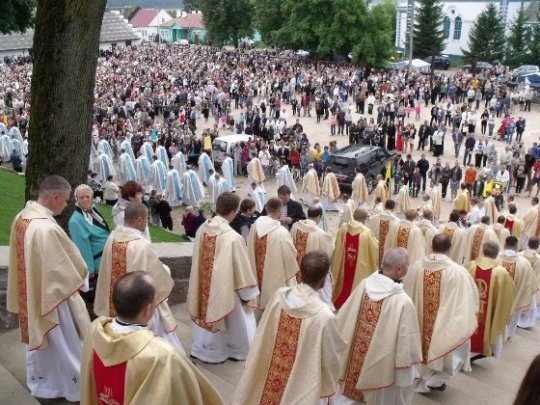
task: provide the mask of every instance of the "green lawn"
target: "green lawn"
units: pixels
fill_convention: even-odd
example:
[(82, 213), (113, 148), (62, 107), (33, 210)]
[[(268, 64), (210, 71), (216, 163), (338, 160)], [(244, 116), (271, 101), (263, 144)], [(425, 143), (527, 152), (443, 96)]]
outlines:
[[(0, 245), (9, 245), (10, 229), (14, 216), (24, 207), (24, 199), (25, 177), (8, 170), (0, 169), (0, 207), (1, 211), (0, 220)], [(175, 234), (154, 226), (150, 226), (150, 233), (153, 242), (180, 242), (187, 241), (182, 236)], [(114, 225), (111, 213), (111, 207), (104, 204), (98, 204), (97, 208), (104, 217), (112, 229)]]

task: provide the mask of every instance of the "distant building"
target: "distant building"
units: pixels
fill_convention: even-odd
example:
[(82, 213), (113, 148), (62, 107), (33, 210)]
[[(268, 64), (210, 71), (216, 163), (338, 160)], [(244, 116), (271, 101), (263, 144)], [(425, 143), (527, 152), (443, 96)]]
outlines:
[(184, 12), (182, 16), (163, 22), (159, 27), (160, 42), (169, 43), (175, 43), (181, 40), (186, 40), (190, 43), (203, 42), (206, 37), (206, 30), (203, 21), (203, 17), (202, 13), (198, 11), (187, 14)]
[(166, 21), (171, 20), (172, 16), (165, 10), (161, 9), (144, 8), (146, 9), (141, 9), (134, 15), (130, 21), (130, 23), (140, 35), (143, 41), (157, 41), (158, 31), (158, 26)]
[[(114, 47), (139, 44), (141, 40), (140, 36), (122, 16), (116, 12), (105, 12), (101, 27), (99, 48), (102, 50), (110, 49)], [(17, 33), (5, 35), (0, 35), (0, 56), (11, 56), (28, 54), (33, 45), (33, 40), (34, 30), (30, 29), (23, 34)]]
[[(469, 50), (468, 41), (470, 31), (475, 21), (479, 15), (491, 1), (473, 0), (442, 0), (444, 20), (443, 24), (445, 40), (445, 50), (441, 53), (451, 56), (463, 56), (462, 49)], [(499, 10), (508, 31), (518, 11), (522, 3), (523, 3), (527, 15), (537, 16), (530, 9), (537, 8), (536, 1), (532, 0), (500, 0), (494, 3), (499, 6)], [(405, 51), (408, 33), (407, 26), (407, 16), (408, 2), (400, 2), (397, 7), (396, 34), (395, 45), (398, 50)]]

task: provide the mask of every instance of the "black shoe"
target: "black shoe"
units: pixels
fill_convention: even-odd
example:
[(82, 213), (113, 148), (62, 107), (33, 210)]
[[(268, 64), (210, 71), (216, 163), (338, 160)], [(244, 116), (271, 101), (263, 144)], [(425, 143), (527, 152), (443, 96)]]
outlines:
[(485, 358), (486, 356), (482, 354), (479, 354), (474, 356), (470, 359), (471, 363), (472, 363), (478, 360)]
[(444, 391), (446, 388), (446, 384), (443, 383), (441, 386), (435, 387), (428, 386), (429, 389), (436, 391)]

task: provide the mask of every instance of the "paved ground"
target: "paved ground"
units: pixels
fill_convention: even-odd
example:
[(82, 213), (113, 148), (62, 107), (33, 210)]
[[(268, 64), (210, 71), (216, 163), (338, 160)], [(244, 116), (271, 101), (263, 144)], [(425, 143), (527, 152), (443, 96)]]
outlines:
[[(348, 136), (330, 136), (330, 120), (322, 120), (317, 124), (314, 113), (312, 118), (300, 118), (300, 122), (303, 126), (312, 145), (318, 142), (322, 145), (326, 145), (332, 140), (336, 140), (338, 148), (348, 146)], [(523, 139), (526, 147), (531, 147), (533, 142), (539, 141), (540, 131), (540, 105), (533, 104), (533, 112), (522, 112), (516, 111), (515, 116), (522, 116), (528, 121)], [(445, 154), (441, 157), (443, 165), (447, 160), (453, 167), (455, 159), (453, 143), (449, 134), (445, 142)], [(174, 231), (182, 233), (181, 219), (184, 211), (183, 207), (173, 209)], [(518, 208), (518, 215), (529, 207), (528, 193), (523, 193), (515, 198)], [(452, 208), (449, 193), (442, 204), (441, 220), (446, 220)], [(265, 188), (269, 197), (276, 196), (276, 182), (274, 178), (265, 180)], [(239, 187), (237, 191), (242, 198), (247, 197), (247, 178), (241, 177), (237, 180)], [(429, 119), (431, 106), (426, 109), (422, 103), (421, 121), (409, 119), (405, 122), (414, 122), (417, 129), (424, 119)], [(339, 215), (335, 213), (329, 213), (329, 232), (335, 233), (339, 220)], [(493, 141), (498, 149), (499, 155), (504, 150), (505, 142)], [(287, 108), (288, 120), (294, 124), (296, 117), (292, 116), (290, 106), (284, 106)], [(412, 208), (421, 205), (421, 197), (412, 200)], [(426, 157), (432, 163), (436, 162), (431, 152), (427, 152)], [(418, 161), (421, 152), (413, 151), (413, 160)], [(462, 164), (464, 149), (463, 145), (458, 159)], [(499, 128), (502, 117), (496, 120), (495, 129)], [(238, 117), (241, 110), (234, 110), (233, 114)], [(360, 114), (354, 113), (354, 120), (361, 118)], [(476, 129), (481, 130), (479, 121)], [(198, 128), (204, 128), (202, 121)], [(221, 135), (229, 133), (225, 130)], [(479, 116), (483, 111), (481, 107)], [(301, 183), (297, 183), (299, 188)]]
[[(507, 345), (500, 359), (487, 358), (474, 363), (472, 373), (460, 373), (450, 380), (444, 392), (437, 392), (427, 395), (415, 395), (413, 404), (418, 405), (444, 404), (449, 405), (511, 405), (529, 363), (540, 351), (540, 329), (538, 325), (529, 330), (518, 329), (517, 333)], [(19, 343), (19, 330), (13, 330), (0, 336), (0, 404), (10, 404), (29, 405), (37, 402), (25, 391), (26, 384), (25, 363), (23, 345)], [(216, 365), (209, 365), (196, 361), (195, 363), (221, 394), (226, 402), (230, 401), (234, 388), (239, 380), (245, 363), (230, 361)], [(191, 347), (191, 322), (186, 315), (185, 304), (173, 306), (174, 315), (179, 322), (177, 332), (188, 354)], [(44, 404), (64, 405), (70, 403), (63, 400), (40, 401)]]

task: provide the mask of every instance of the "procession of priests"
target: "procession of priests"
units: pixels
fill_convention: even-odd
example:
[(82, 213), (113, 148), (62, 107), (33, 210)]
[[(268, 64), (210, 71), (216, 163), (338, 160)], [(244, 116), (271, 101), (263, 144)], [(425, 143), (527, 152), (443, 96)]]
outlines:
[[(540, 315), (540, 254), (540, 209), (537, 198), (522, 216), (510, 202), (508, 211), (491, 217), (478, 202), (452, 213), (445, 219), (426, 194), (420, 207), (405, 206), (390, 197), (386, 183), (380, 176), (373, 197), (368, 195), (362, 174), (358, 171), (351, 197), (345, 196), (340, 227), (329, 232), (322, 226), (330, 202), (339, 210), (338, 190), (333, 190), (331, 170), (326, 173), (327, 185), (320, 204), (314, 167), (309, 167), (303, 185), (301, 202), (295, 201), (289, 187), (283, 184), (277, 196), (268, 196), (260, 215), (242, 209), (239, 193), (221, 190), (212, 199), (214, 216), (202, 223), (194, 238), (186, 308), (192, 339), (182, 339), (177, 332), (177, 322), (168, 301), (176, 285), (170, 269), (160, 259), (147, 234), (149, 209), (135, 199), (126, 204), (123, 224), (116, 225), (99, 253), (99, 271), (91, 275), (79, 249), (55, 219), (66, 209), (72, 193), (71, 186), (61, 175), (43, 178), (36, 200), (30, 200), (13, 221), (11, 232), (8, 280), (7, 309), (19, 317), (20, 339), (26, 354), (27, 386), (33, 396), (40, 399), (62, 398), (83, 404), (343, 404), (398, 405), (415, 403), (415, 396), (444, 391), (449, 381), (460, 372), (475, 373), (472, 363), (500, 357), (518, 328), (531, 329)], [(226, 402), (201, 371), (203, 364), (218, 364), (231, 361), (242, 362), (242, 373)], [(254, 160), (247, 172), (261, 188), (265, 175)]]

